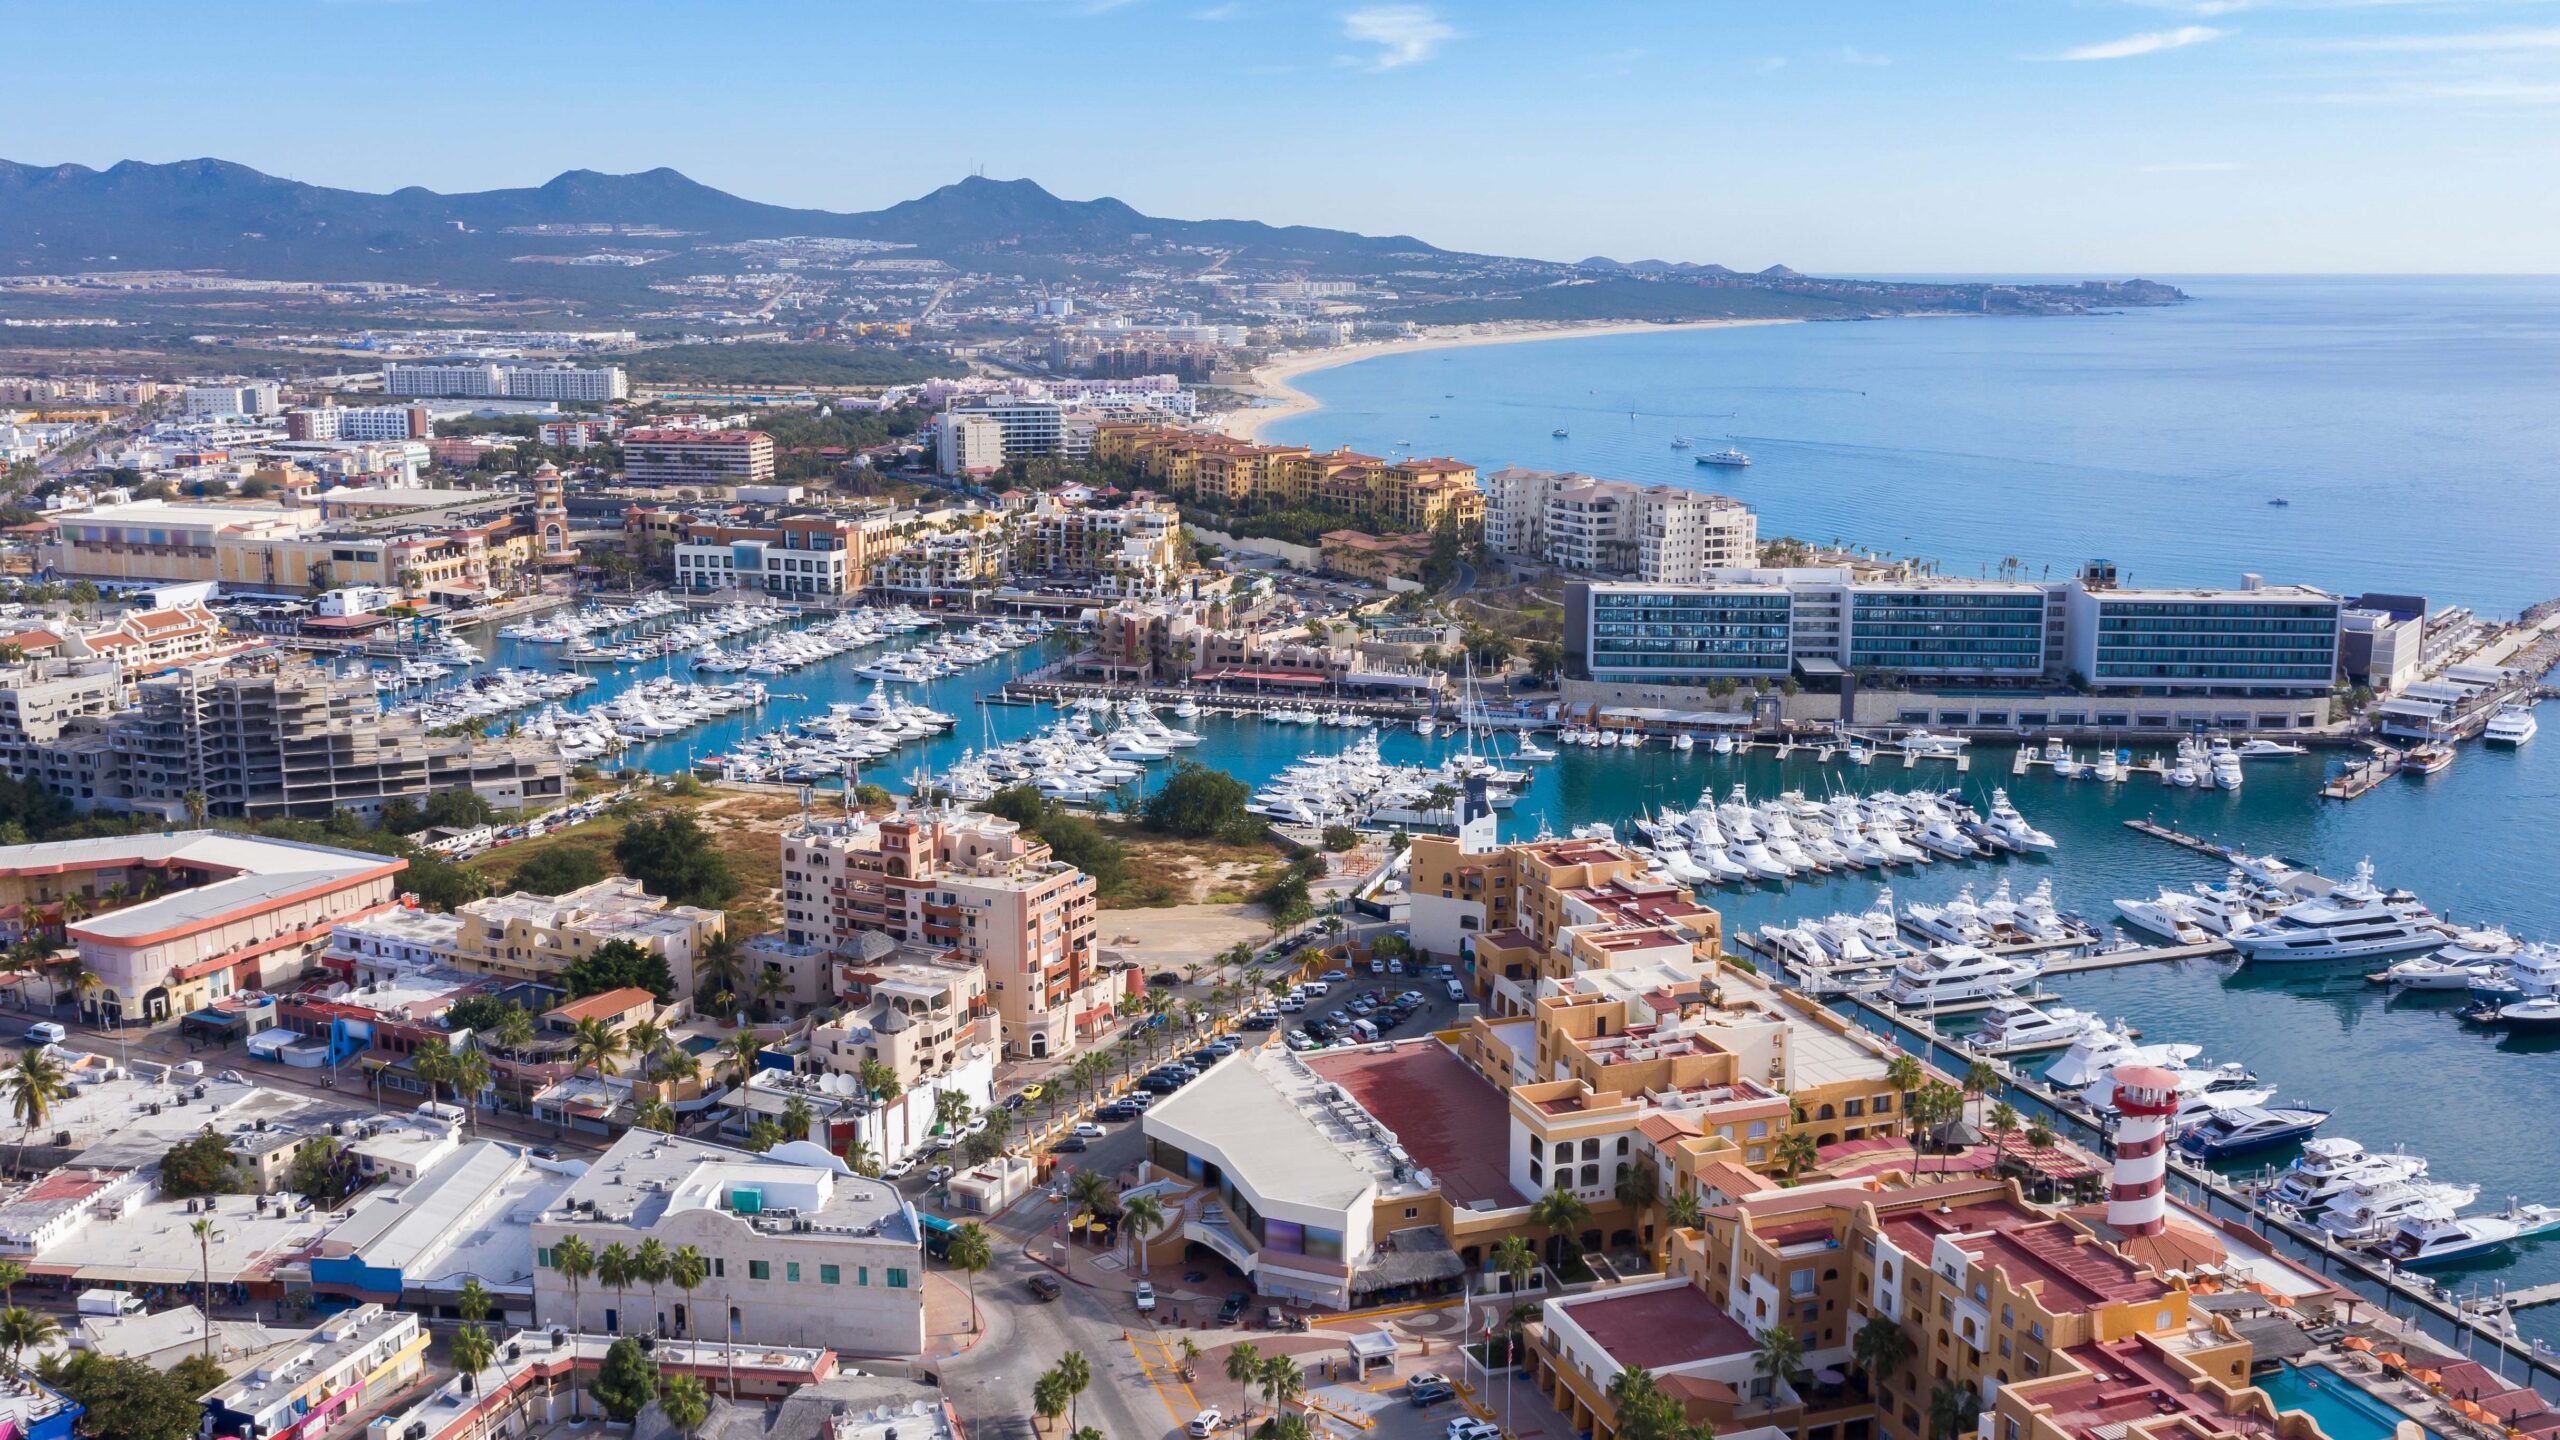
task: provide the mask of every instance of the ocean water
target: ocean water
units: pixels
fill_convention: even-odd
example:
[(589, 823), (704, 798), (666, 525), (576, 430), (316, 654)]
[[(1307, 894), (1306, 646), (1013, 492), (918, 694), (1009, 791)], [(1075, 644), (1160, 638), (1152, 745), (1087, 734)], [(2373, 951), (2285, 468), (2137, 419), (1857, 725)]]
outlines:
[[(1297, 380), (1324, 408), (1272, 425), (1269, 438), (1385, 454), (1449, 454), (1487, 469), (1510, 463), (1730, 492), (1756, 507), (1763, 534), (1852, 543), (1940, 562), (1947, 574), (1992, 574), (2013, 560), (2026, 578), (2065, 577), (2087, 558), (2113, 559), (2130, 583), (2234, 583), (2244, 571), (2341, 590), (2410, 592), (2503, 615), (2560, 593), (2560, 278), (2198, 278), (2176, 278), (2191, 304), (2084, 317), (1908, 319), (1766, 326), (1558, 340), (1379, 357)], [(1753, 457), (1748, 470), (1697, 467), (1691, 456), (1732, 445)]]

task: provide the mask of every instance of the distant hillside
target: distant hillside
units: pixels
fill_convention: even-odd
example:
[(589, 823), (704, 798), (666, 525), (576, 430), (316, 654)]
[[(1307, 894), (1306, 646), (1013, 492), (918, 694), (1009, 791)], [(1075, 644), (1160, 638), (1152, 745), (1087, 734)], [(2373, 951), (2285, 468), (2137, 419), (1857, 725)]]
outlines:
[[(415, 187), (381, 195), (302, 184), (215, 159), (158, 165), (126, 161), (102, 171), (74, 165), (43, 167), (0, 161), (0, 271), (40, 273), (108, 268), (218, 268), (257, 278), (363, 279), (452, 284), (502, 277), (505, 284), (530, 285), (547, 277), (493, 268), (524, 254), (573, 254), (605, 247), (690, 248), (701, 243), (795, 236), (870, 239), (912, 245), (926, 255), (1115, 253), (1165, 242), (1251, 251), (1261, 257), (1363, 266), (1391, 255), (1436, 256), (1443, 253), (1418, 240), (1237, 220), (1186, 221), (1147, 217), (1116, 199), (1065, 200), (1032, 183), (972, 177), (881, 211), (851, 214), (771, 206), (735, 197), (664, 168), (626, 176), (573, 170), (540, 187), (447, 195)], [(536, 226), (637, 226), (679, 232), (675, 237), (532, 234)]]

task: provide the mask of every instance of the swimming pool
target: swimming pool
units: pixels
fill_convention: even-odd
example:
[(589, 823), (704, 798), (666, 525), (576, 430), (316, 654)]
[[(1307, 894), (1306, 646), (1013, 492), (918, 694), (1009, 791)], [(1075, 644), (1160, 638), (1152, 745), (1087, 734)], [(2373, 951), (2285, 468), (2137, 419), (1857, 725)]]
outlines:
[[(2253, 1382), (2270, 1396), (2278, 1411), (2299, 1410), (2308, 1413), (2330, 1440), (2392, 1440), (2404, 1415), (2362, 1391), (2338, 1372), (2324, 1365), (2286, 1366)], [(2443, 1440), (2435, 1431), (2427, 1429), (2428, 1440)]]

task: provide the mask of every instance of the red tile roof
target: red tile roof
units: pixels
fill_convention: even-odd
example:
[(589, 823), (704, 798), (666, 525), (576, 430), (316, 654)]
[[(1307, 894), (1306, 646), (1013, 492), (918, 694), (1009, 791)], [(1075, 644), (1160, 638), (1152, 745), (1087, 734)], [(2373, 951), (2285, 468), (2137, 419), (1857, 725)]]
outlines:
[(1449, 1201), (1458, 1204), (1488, 1198), (1503, 1206), (1526, 1205), (1530, 1199), (1514, 1190), (1508, 1178), (1509, 1118), (1505, 1096), (1437, 1040), (1414, 1040), (1376, 1049), (1311, 1054), (1306, 1061), (1318, 1075), (1344, 1087), (1367, 1111), (1396, 1135), (1397, 1143), (1432, 1173)]
[(1757, 1347), (1753, 1337), (1700, 1290), (1686, 1284), (1630, 1294), (1607, 1294), (1559, 1302), (1564, 1313), (1620, 1364), (1654, 1370), (1750, 1353)]

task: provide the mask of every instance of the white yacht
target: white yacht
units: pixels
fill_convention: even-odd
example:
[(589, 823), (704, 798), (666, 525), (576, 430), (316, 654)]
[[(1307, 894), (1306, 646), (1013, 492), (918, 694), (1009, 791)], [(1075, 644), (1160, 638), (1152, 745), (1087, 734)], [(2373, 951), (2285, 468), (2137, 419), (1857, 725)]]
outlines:
[(2518, 746), (2530, 741), (2538, 731), (2538, 723), (2531, 704), (2512, 703), (2502, 707), (2488, 722), (2483, 733), (2484, 740), (2491, 745)]
[(2491, 987), (2505, 975), (2511, 960), (2523, 948), (2521, 942), (2503, 929), (2494, 926), (2460, 932), (2451, 943), (2435, 953), (2398, 960), (2377, 977), (2384, 983), (2410, 990), (2461, 990)]
[(2046, 1080), (2057, 1087), (2078, 1092), (2106, 1078), (2115, 1068), (2129, 1064), (2177, 1068), (2203, 1054), (2201, 1045), (2174, 1043), (2140, 1044), (2122, 1027), (2100, 1027), (2086, 1034), (2044, 1071)]
[(1991, 942), (1990, 929), (1983, 923), (1972, 885), (1967, 882), (1954, 898), (1942, 905), (1912, 904), (1905, 912), (1906, 923), (1924, 937), (1951, 945), (1983, 945)]
[(2241, 760), (2251, 760), (2288, 758), (2308, 753), (2306, 746), (2264, 738), (2253, 738), (2239, 745), (2235, 752)]
[(2273, 918), (2242, 927), (2227, 937), (2245, 961), (2294, 963), (2401, 956), (2438, 949), (2447, 938), (2423, 903), (2387, 896), (2372, 884), (2372, 865), (2367, 861), (2358, 864), (2354, 878), (2322, 897), (2295, 904)]
[(2502, 1000), (2560, 995), (2560, 947), (2546, 942), (2535, 942), (2519, 946), (2486, 976), (2474, 980), (2468, 987), (2476, 993)]
[(2301, 1154), (2266, 1193), (2269, 1199), (2307, 1216), (2325, 1209), (2334, 1201), (2358, 1187), (2415, 1181), (2425, 1176), (2429, 1163), (2422, 1157), (2397, 1153), (2375, 1154), (2351, 1138), (2323, 1137), (2304, 1142)]
[(2040, 963), (2030, 958), (1995, 956), (1970, 944), (1939, 945), (1896, 967), (1882, 996), (1899, 1007), (1919, 1009), (2007, 997), (2011, 986), (2032, 981), (2041, 971)]
[(2072, 1045), (2093, 1030), (2103, 1028), (2105, 1022), (2093, 1014), (2066, 1007), (2045, 1010), (2023, 1000), (2003, 999), (1994, 1003), (1970, 1039), (1973, 1045), (1996, 1054), (2013, 1054)]
[(2112, 903), (2129, 923), (2151, 934), (2167, 938), (2181, 945), (2201, 944), (2210, 939), (2210, 934), (2197, 922), (2193, 912), (2193, 896), (2164, 887), (2152, 900), (2118, 899)]
[(2449, 1214), (2477, 1197), (2475, 1185), (2429, 1182), (2413, 1178), (2358, 1184), (2335, 1196), (2317, 1220), (2321, 1228), (2342, 1245), (2362, 1246), (2385, 1240), (2405, 1216), (2437, 1208)]
[(2022, 851), (2051, 852), (2059, 847), (2052, 836), (2029, 823), (2015, 808), (2004, 788), (1995, 788), (1992, 793), (1990, 810), (1983, 828), (2001, 843)]
[(2376, 1254), (2404, 1267), (2458, 1259), (2505, 1247), (2512, 1242), (2560, 1229), (2560, 1210), (2540, 1204), (2518, 1204), (2511, 1199), (2505, 1209), (2492, 1215), (2459, 1217), (2453, 1205), (2429, 1205), (2403, 1216), (2388, 1238), (2374, 1248)]

